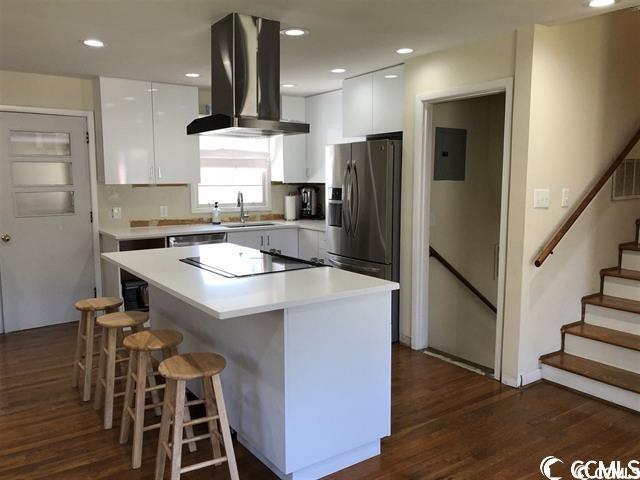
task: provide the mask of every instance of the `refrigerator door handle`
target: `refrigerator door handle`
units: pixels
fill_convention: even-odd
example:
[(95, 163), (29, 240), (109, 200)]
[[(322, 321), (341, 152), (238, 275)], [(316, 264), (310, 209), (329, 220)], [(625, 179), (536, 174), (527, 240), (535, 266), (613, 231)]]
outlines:
[(343, 183), (345, 190), (344, 202), (347, 203), (343, 209), (343, 213), (345, 229), (348, 237), (351, 232), (351, 197), (352, 193), (351, 188), (351, 166), (348, 164), (345, 172), (344, 183)]
[(352, 186), (352, 197), (355, 197), (352, 203), (350, 199), (351, 213), (350, 211), (351, 219), (351, 225), (352, 235), (355, 236), (356, 234), (358, 222), (359, 202), (359, 198), (358, 175), (356, 165), (353, 165), (351, 182)]
[[(333, 258), (331, 258), (327, 260), (330, 264), (339, 267), (345, 267), (345, 269), (350, 267), (354, 268), (353, 266), (347, 263), (342, 262)], [(357, 269), (362, 272), (375, 273), (379, 272), (381, 270), (378, 268), (362, 266), (358, 266)]]

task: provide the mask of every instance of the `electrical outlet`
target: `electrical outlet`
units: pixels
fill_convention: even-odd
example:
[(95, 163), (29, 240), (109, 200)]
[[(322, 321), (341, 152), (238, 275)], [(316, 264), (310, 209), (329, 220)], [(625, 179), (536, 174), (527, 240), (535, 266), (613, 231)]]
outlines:
[(570, 190), (567, 188), (563, 188), (562, 190), (561, 203), (561, 207), (563, 208), (567, 208), (569, 207), (570, 197)]
[(167, 218), (168, 216), (168, 206), (160, 206), (160, 217), (163, 218)]
[(121, 219), (122, 217), (122, 211), (121, 207), (112, 207), (111, 210), (111, 218), (115, 220)]
[(548, 209), (550, 206), (550, 189), (534, 189), (534, 208), (539, 209)]

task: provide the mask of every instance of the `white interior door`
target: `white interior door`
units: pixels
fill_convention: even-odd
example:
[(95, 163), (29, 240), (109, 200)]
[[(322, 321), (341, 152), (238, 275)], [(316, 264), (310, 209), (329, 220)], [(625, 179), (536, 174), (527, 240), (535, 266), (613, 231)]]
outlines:
[(94, 296), (94, 268), (91, 217), (91, 199), (86, 118), (67, 116), (0, 112), (0, 278), (4, 331), (8, 332), (73, 321), (77, 316), (72, 305), (76, 300)]

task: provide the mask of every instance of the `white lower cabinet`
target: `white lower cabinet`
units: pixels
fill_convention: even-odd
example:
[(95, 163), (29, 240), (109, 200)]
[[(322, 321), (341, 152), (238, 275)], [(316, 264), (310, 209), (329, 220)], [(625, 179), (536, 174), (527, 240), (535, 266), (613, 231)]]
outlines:
[(327, 249), (326, 244), (326, 233), (312, 230), (299, 229), (298, 234), (298, 244), (299, 258), (306, 260), (317, 261), (324, 263), (326, 260)]
[(235, 232), (231, 232), (227, 234), (227, 242), (251, 248), (268, 251), (273, 249), (282, 254), (293, 257), (298, 257), (298, 235), (296, 229), (290, 228), (286, 229), (262, 230)]

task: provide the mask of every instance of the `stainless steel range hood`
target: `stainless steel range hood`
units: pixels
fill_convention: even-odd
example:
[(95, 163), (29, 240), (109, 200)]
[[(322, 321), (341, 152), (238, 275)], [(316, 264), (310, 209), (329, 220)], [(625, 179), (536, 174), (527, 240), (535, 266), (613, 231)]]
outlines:
[(295, 121), (284, 121), (280, 119), (280, 22), (252, 16), (232, 13), (211, 26), (212, 115), (196, 119), (187, 126), (187, 134), (198, 134), (240, 136), (265, 136), (303, 134), (309, 132), (309, 124)]

